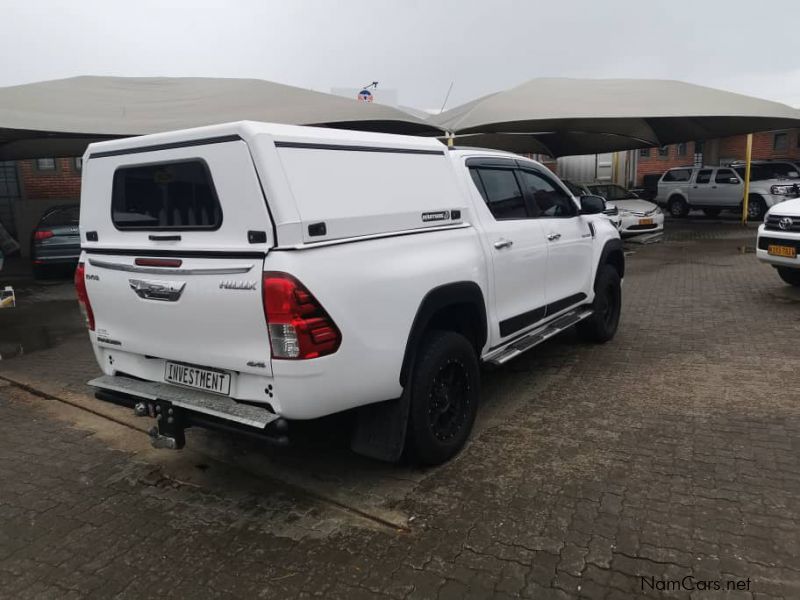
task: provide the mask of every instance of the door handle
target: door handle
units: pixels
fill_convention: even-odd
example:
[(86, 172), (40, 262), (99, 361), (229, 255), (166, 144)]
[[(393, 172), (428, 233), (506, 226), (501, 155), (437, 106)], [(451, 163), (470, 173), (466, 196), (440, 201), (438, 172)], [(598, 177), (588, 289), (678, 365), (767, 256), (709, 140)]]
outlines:
[(508, 248), (512, 246), (514, 241), (505, 239), (500, 239), (494, 243), (494, 247), (497, 249)]
[(713, 187), (712, 185), (712, 189), (717, 189), (717, 187), (715, 184)]
[(549, 241), (555, 241), (561, 238), (561, 234), (557, 233), (551, 233), (547, 235), (548, 242)]

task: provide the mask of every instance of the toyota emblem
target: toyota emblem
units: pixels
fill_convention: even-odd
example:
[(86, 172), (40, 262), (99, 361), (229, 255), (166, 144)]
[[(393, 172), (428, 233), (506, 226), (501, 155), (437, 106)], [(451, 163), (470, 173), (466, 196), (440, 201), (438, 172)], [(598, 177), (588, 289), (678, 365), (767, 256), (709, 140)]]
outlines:
[(793, 222), (792, 218), (788, 217), (784, 217), (779, 220), (778, 224), (781, 230), (789, 230), (792, 228)]

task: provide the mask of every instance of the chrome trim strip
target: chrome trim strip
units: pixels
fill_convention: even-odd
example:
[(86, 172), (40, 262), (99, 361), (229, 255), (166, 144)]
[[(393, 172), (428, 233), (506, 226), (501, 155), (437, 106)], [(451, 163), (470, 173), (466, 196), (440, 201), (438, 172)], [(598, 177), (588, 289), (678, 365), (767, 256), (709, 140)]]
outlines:
[(237, 274), (249, 272), (253, 268), (254, 264), (219, 268), (191, 268), (143, 267), (121, 263), (108, 262), (89, 258), (89, 264), (96, 267), (125, 272), (167, 275), (184, 275), (205, 274), (209, 275), (226, 274)]
[(425, 233), (433, 231), (438, 231), (460, 229), (471, 227), (471, 223), (466, 222), (431, 227), (426, 227), (415, 229), (365, 235), (315, 242), (303, 243), (286, 246), (276, 246), (273, 250), (289, 251), (294, 250), (307, 250), (322, 247), (385, 238)]

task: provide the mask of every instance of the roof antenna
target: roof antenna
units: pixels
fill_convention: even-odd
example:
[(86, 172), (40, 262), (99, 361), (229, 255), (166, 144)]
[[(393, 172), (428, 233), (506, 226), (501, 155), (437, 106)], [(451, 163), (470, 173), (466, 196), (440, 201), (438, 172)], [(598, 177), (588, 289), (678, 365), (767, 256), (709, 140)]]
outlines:
[(451, 81), (450, 85), (447, 92), (439, 114), (441, 114), (444, 110), (446, 104), (448, 100), (454, 84), (454, 81)]

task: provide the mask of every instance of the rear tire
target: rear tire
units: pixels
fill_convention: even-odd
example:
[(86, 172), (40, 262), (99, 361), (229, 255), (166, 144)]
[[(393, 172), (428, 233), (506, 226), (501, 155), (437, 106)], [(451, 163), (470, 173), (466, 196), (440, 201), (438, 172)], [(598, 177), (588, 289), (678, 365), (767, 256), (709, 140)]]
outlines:
[(678, 218), (685, 218), (689, 213), (689, 206), (685, 199), (680, 196), (672, 196), (668, 202), (668, 209), (671, 216)]
[(714, 218), (719, 216), (721, 212), (721, 209), (715, 208), (707, 208), (703, 209), (703, 213), (704, 212), (706, 216)]
[(778, 274), (782, 280), (788, 284), (796, 287), (800, 287), (800, 269), (783, 267), (777, 267)]
[(594, 286), (595, 296), (592, 306), (593, 315), (580, 322), (577, 326), (578, 333), (584, 340), (599, 343), (604, 343), (613, 339), (618, 327), (621, 311), (621, 281), (618, 273), (615, 268), (605, 263), (599, 267)]
[(437, 465), (445, 462), (457, 454), (464, 446), (472, 429), (477, 412), (480, 380), (478, 361), (474, 348), (464, 336), (450, 331), (431, 331), (424, 339), (419, 348), (409, 383), (411, 396), (407, 440), (407, 447), (412, 460), (427, 465)]

